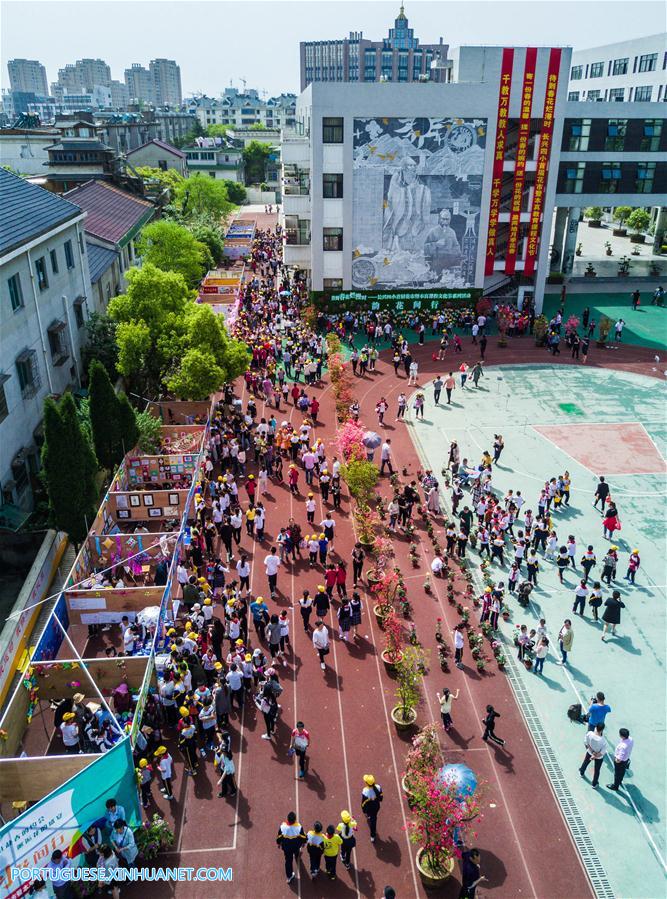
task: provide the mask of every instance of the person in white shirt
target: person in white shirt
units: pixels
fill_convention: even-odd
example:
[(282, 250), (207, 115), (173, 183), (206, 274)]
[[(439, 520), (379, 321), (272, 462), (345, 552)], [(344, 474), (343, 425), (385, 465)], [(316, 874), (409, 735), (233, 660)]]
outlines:
[(415, 361), (411, 361), (409, 368), (409, 375), (408, 384), (413, 385), (417, 385), (418, 373), (418, 363)]
[(431, 563), (431, 569), (433, 574), (438, 577), (440, 576), (444, 566), (443, 558), (437, 554)]
[(392, 454), (391, 449), (391, 441), (388, 437), (382, 445), (381, 450), (381, 458), (380, 475), (384, 474), (385, 466), (388, 466), (390, 475), (392, 475), (394, 471), (391, 458)]
[(462, 659), (464, 646), (464, 639), (462, 631), (463, 625), (457, 625), (454, 631), (455, 659), (456, 668), (463, 669)]
[(572, 610), (576, 615), (579, 610), (580, 617), (584, 617), (584, 611), (585, 603), (589, 593), (585, 580), (582, 579), (575, 590), (575, 598)]
[(615, 749), (614, 754), (614, 783), (607, 785), (610, 790), (618, 791), (623, 781), (625, 774), (630, 763), (630, 758), (634, 745), (634, 741), (627, 728), (621, 728), (619, 731), (620, 740)]
[(271, 597), (275, 597), (277, 593), (277, 575), (281, 562), (279, 557), (277, 554), (277, 547), (273, 546), (269, 555), (266, 556), (264, 561), (266, 573), (268, 580), (270, 593)]
[(594, 769), (592, 787), (597, 789), (599, 782), (599, 776), (601, 768), (607, 748), (607, 744), (603, 735), (604, 727), (604, 723), (598, 723), (593, 731), (588, 731), (585, 738), (584, 743), (586, 750), (584, 759), (579, 769), (580, 776), (583, 778), (589, 764), (593, 759)]
[(306, 503), (307, 522), (310, 524), (314, 524), (314, 519), (316, 508), (316, 503), (313, 497), (313, 493), (309, 493)]
[(329, 634), (327, 628), (322, 620), (318, 619), (316, 626), (313, 632), (312, 639), (313, 645), (318, 654), (320, 661), (320, 666), (323, 670), (327, 667), (324, 660), (329, 651)]

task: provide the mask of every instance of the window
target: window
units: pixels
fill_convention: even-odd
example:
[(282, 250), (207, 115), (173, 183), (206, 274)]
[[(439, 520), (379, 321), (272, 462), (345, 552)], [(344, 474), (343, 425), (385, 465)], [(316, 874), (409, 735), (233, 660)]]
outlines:
[(580, 92), (578, 91), (572, 91), (568, 93), (568, 101), (579, 101), (580, 97)]
[(323, 290), (342, 290), (343, 286), (343, 278), (323, 278)]
[(617, 75), (623, 75), (627, 74), (628, 68), (628, 64), (629, 60), (626, 56), (626, 58), (620, 58), (613, 61), (612, 70), (611, 74), (616, 76)]
[(310, 244), (310, 221), (307, 219), (301, 219), (295, 215), (285, 215), (285, 239), (287, 245), (300, 245), (302, 246)]
[(335, 227), (323, 228), (323, 250), (328, 251), (341, 251), (343, 248), (343, 229)]
[(583, 70), (583, 65), (572, 66), (570, 76), (570, 80), (579, 80), (582, 78)]
[(50, 258), (51, 266), (53, 274), (58, 274), (59, 269), (58, 268), (58, 263), (57, 252), (55, 249), (50, 251)]
[(627, 120), (623, 119), (618, 120), (614, 119), (609, 119), (607, 126), (607, 136), (605, 140), (604, 151), (622, 151), (624, 148), (627, 125)]
[(583, 189), (583, 181), (586, 163), (578, 163), (573, 165), (569, 164), (566, 167), (565, 174), (564, 193), (581, 193)]
[(0, 422), (7, 418), (9, 413), (4, 384), (8, 380), (10, 376), (4, 373), (0, 372)]
[(49, 285), (46, 268), (45, 257), (41, 257), (35, 261), (35, 269), (38, 285), (40, 290), (43, 291), (47, 289)]
[(56, 366), (63, 364), (69, 356), (65, 334), (66, 324), (63, 320), (54, 320), (51, 325), (47, 328), (47, 332), (52, 359)]
[(344, 131), (344, 121), (342, 117), (323, 117), (323, 143), (330, 144), (343, 143)]
[(657, 53), (649, 54), (641, 55), (639, 59), (639, 64), (638, 71), (641, 73), (655, 71), (657, 64)]
[(634, 101), (639, 102), (648, 102), (651, 100), (652, 92), (652, 86), (641, 86), (635, 88), (634, 97)]
[(591, 63), (590, 67), (589, 78), (595, 78), (602, 77), (604, 73), (604, 62)]
[(67, 268), (70, 269), (74, 268), (75, 263), (74, 258), (73, 249), (71, 240), (67, 240), (64, 244), (64, 249)]
[(660, 139), (662, 128), (662, 120), (644, 120), (643, 135), (640, 141), (640, 151), (645, 152), (653, 152), (659, 150)]
[(78, 329), (84, 326), (85, 320), (83, 306), (85, 301), (85, 297), (80, 296), (75, 299), (73, 306), (76, 324)]
[(653, 182), (655, 173), (656, 163), (637, 163), (637, 172), (635, 184), (635, 190), (639, 193), (650, 193), (653, 189)]
[(8, 287), (12, 311), (16, 311), (24, 306), (24, 302), (21, 283), (20, 280), (20, 275), (16, 273), (8, 279)]
[(570, 135), (566, 149), (570, 151), (586, 151), (588, 148), (591, 126), (591, 119), (574, 119), (570, 121)]
[(587, 101), (596, 101), (600, 99), (600, 90), (589, 90), (587, 93)]
[(37, 392), (40, 385), (39, 371), (36, 352), (26, 348), (17, 358), (15, 363), (20, 387), (23, 398), (26, 399), (33, 397)]
[(609, 91), (609, 96), (608, 98), (610, 102), (624, 102), (624, 88), (611, 88)]
[(323, 198), (343, 198), (343, 174), (324, 173), (323, 176)]
[(602, 168), (601, 174), (600, 191), (604, 193), (616, 193), (619, 189), (619, 184), (621, 177), (621, 169), (620, 164), (605, 164)]

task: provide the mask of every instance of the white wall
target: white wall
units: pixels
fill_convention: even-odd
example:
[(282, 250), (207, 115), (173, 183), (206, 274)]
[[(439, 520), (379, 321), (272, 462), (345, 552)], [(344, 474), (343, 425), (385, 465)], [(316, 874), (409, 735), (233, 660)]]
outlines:
[[(667, 48), (667, 34), (663, 33), (573, 52), (571, 66), (583, 66), (582, 78), (576, 80), (570, 79), (568, 92), (580, 91), (579, 101), (584, 101), (589, 90), (600, 91), (600, 97), (606, 100), (605, 93), (614, 88), (624, 88), (624, 101), (634, 100), (634, 89), (638, 86), (653, 86), (651, 102), (663, 101), (667, 88), (667, 72), (664, 65)], [(656, 69), (651, 72), (639, 72), (639, 56), (657, 53)], [(610, 62), (613, 70), (613, 60), (628, 58), (628, 74), (615, 76), (610, 73)], [(590, 64), (603, 62), (603, 77), (590, 78)], [(589, 78), (586, 77), (586, 66), (589, 66)]]

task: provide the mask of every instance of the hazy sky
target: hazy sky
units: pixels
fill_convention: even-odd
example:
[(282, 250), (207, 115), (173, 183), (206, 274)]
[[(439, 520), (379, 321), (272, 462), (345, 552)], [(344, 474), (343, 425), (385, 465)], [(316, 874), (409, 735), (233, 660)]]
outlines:
[[(56, 80), (58, 68), (81, 57), (102, 58), (110, 64), (113, 77), (122, 81), (124, 68), (136, 61), (145, 64), (154, 57), (173, 58), (180, 64), (184, 94), (199, 91), (215, 96), (232, 81), (239, 88), (244, 77), (249, 86), (272, 93), (299, 90), (299, 40), (347, 37), (349, 31), (362, 31), (368, 39), (381, 40), (398, 12), (399, 3), (382, 0), (305, 0), (299, 3), (276, 0), (185, 0), (178, 2), (115, 0), (66, 0), (9, 0), (1, 3), (2, 86), (9, 87), (6, 60), (16, 57), (38, 59), (46, 66), (49, 83)], [(468, 0), (461, 2), (406, 0), (405, 10), (417, 37), (425, 43), (436, 43), (441, 35), (448, 44), (570, 45), (578, 49), (650, 34), (665, 30), (665, 3), (640, 0), (576, 0), (508, 2), (501, 0)]]

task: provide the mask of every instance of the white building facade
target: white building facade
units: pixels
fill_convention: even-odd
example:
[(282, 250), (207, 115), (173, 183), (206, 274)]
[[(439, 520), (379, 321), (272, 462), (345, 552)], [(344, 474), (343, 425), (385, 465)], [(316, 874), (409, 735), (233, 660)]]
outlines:
[(569, 101), (606, 102), (667, 102), (667, 32), (644, 37), (573, 52), (569, 79), (568, 96)]

